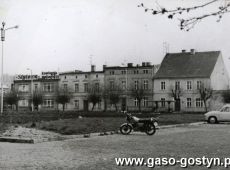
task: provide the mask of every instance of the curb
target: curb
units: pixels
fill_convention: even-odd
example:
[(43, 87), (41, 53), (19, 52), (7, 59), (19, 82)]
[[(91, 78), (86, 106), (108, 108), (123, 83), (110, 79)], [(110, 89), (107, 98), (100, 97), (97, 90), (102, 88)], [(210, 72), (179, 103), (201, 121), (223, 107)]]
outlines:
[(205, 122), (196, 122), (194, 123), (186, 123), (180, 124), (168, 125), (158, 126), (159, 129), (164, 129), (173, 128), (187, 126), (191, 125), (195, 126), (205, 124)]
[(17, 143), (27, 143), (34, 144), (35, 143), (33, 139), (27, 138), (22, 138), (8, 137), (0, 137), (0, 142), (4, 142)]
[[(63, 140), (66, 140), (78, 138), (89, 138), (99, 136), (104, 136), (118, 134), (120, 133), (119, 130), (117, 131), (98, 132), (85, 134), (73, 135), (68, 135), (68, 138), (66, 135), (66, 139)], [(24, 143), (33, 144), (41, 142), (46, 142), (44, 141), (36, 141), (35, 139), (27, 138), (8, 137), (2, 137), (4, 136), (0, 137), (0, 142), (20, 143)], [(156, 129), (158, 130), (162, 129), (166, 129), (180, 127), (192, 125), (195, 126), (205, 124), (205, 122), (197, 122), (193, 123), (189, 123), (179, 124), (169, 125), (157, 126)]]

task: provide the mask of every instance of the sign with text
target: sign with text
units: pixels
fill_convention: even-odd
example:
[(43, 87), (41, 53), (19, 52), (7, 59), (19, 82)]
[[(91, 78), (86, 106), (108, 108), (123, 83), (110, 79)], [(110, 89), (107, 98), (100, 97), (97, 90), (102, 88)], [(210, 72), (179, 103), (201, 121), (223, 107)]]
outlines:
[(58, 77), (57, 72), (42, 72), (42, 79), (58, 79)]
[[(17, 80), (31, 80), (31, 75), (18, 75), (14, 78)], [(32, 75), (32, 79), (35, 80), (39, 79), (39, 76), (37, 75)]]

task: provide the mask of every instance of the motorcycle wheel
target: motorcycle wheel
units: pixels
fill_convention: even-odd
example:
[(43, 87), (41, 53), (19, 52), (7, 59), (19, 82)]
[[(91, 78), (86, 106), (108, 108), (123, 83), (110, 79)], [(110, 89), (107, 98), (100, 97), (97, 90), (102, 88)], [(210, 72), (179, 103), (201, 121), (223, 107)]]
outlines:
[(145, 131), (147, 135), (151, 135), (155, 134), (156, 130), (155, 125), (151, 124), (147, 124), (146, 127), (146, 131)]
[(120, 128), (120, 130), (121, 134), (126, 135), (130, 134), (132, 130), (132, 127), (130, 125), (126, 124), (124, 126), (123, 124)]

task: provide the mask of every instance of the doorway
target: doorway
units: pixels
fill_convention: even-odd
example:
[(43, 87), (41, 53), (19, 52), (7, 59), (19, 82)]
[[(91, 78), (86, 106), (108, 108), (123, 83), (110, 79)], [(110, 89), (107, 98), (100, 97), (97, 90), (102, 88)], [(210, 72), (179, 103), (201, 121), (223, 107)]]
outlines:
[(89, 103), (88, 105), (88, 100), (84, 100), (84, 111), (88, 111), (88, 107)]

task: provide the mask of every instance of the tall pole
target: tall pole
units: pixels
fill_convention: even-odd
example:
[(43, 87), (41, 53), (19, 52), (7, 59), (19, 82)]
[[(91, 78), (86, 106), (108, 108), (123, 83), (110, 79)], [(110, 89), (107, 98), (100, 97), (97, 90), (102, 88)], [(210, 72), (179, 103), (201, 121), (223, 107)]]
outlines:
[(31, 107), (32, 113), (34, 111), (34, 107), (32, 106), (34, 106), (33, 101), (33, 82), (32, 73), (32, 69), (27, 68), (29, 69), (26, 70), (30, 70), (31, 76)]
[(18, 26), (11, 27), (7, 28), (5, 28), (5, 22), (2, 22), (1, 34), (2, 48), (2, 56), (1, 71), (1, 117), (3, 113), (3, 102), (4, 104), (3, 99), (4, 99), (3, 96), (4, 95), (3, 88), (3, 79), (4, 81), (3, 76), (3, 65), (4, 47), (3, 49), (4, 45), (3, 46), (5, 39), (5, 31), (11, 29), (18, 28)]
[(1, 34), (2, 48), (2, 55), (1, 70), (1, 117), (3, 113), (3, 61), (4, 51), (3, 46), (4, 48), (5, 34), (5, 27), (4, 29), (5, 24), (6, 23), (2, 22)]
[(4, 96), (3, 89), (3, 53), (4, 55), (3, 48), (4, 47), (3, 44), (4, 44), (2, 40), (2, 57), (1, 70), (1, 117), (3, 113), (3, 94)]

